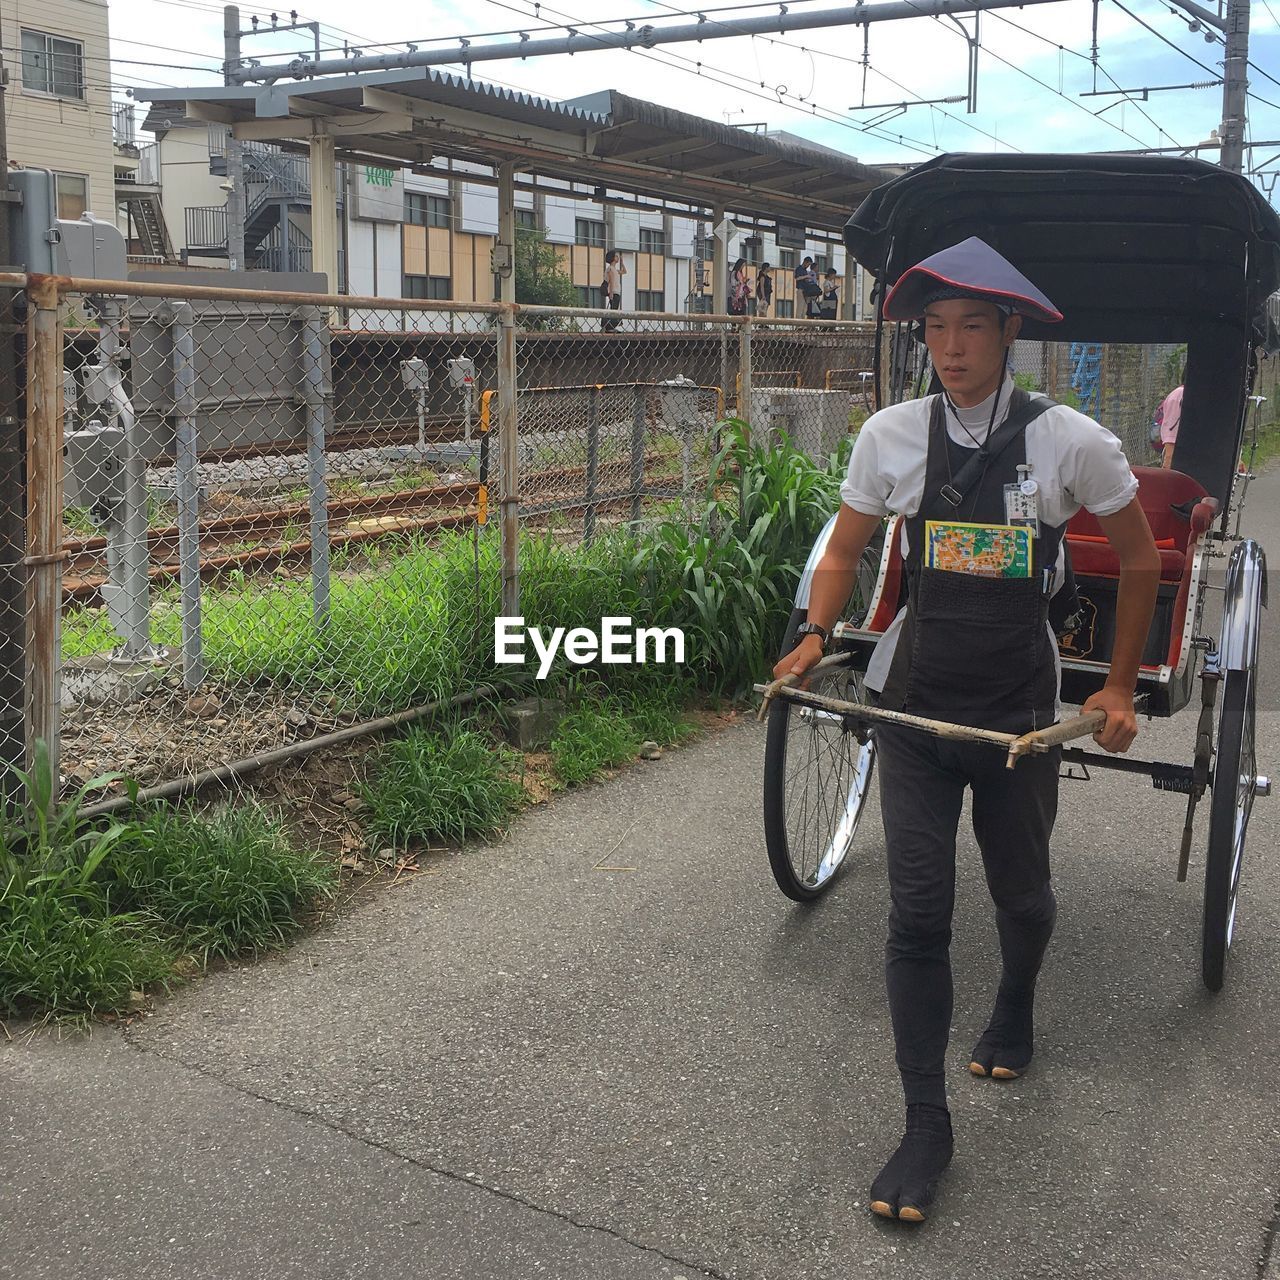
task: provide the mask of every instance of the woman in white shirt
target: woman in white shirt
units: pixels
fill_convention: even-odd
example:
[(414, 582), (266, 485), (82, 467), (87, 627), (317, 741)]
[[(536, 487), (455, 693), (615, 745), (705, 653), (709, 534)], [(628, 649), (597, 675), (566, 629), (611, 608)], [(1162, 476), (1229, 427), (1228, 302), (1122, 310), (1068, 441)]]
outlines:
[[(621, 311), (622, 303), (622, 278), (626, 273), (626, 268), (618, 249), (612, 249), (607, 252), (605, 259), (603, 287), (605, 310)], [(602, 321), (602, 330), (612, 332), (618, 328), (619, 320), (612, 318)]]

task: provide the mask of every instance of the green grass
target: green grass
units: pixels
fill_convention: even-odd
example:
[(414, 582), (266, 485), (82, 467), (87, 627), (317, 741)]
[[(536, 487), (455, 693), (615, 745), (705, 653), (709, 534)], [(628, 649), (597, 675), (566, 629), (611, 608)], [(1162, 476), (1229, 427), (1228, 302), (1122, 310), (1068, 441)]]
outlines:
[[(752, 444), (742, 424), (730, 420), (722, 428), (724, 442), (701, 495), (702, 519), (691, 529), (678, 502), (666, 504), (671, 518), (645, 533), (607, 528), (588, 546), (526, 531), (520, 542), (520, 605), (528, 626), (595, 626), (605, 615), (630, 616), (639, 624), (685, 629), (689, 667), (702, 689), (733, 694), (748, 688), (771, 664), (808, 549), (825, 520), (837, 507), (844, 452), (822, 467), (782, 440)], [(493, 619), (500, 611), (499, 541), (491, 530), (479, 539), (478, 564), (470, 530), (335, 550), (329, 616), (316, 623), (308, 577), (232, 575), (203, 594), (204, 659), (211, 679), (230, 684), (260, 684), (338, 698), (346, 711), (362, 716), (407, 708), (489, 682), (509, 691), (530, 686), (530, 669), (493, 664)], [(100, 653), (119, 644), (102, 610), (76, 610), (63, 620), (63, 654), (68, 658)], [(181, 632), (177, 590), (169, 586), (153, 594), (153, 642), (176, 649)], [(635, 668), (616, 677), (622, 684), (636, 676)]]
[(110, 870), (128, 904), (155, 917), (178, 936), (184, 951), (205, 959), (257, 954), (279, 946), (298, 928), (300, 910), (331, 895), (336, 883), (335, 868), (323, 855), (294, 847), (281, 822), (255, 803), (222, 808), (208, 817), (160, 807), (129, 824), (109, 855)]
[(183, 957), (252, 954), (282, 941), (295, 926), (300, 911), (332, 890), (335, 872), (315, 855), (294, 849), (275, 820), (258, 808), (229, 810), (210, 819), (161, 811), (114, 823), (83, 826), (78, 815), (87, 795), (115, 778), (115, 774), (93, 779), (65, 803), (55, 804), (47, 751), (41, 753), (30, 775), (21, 774), (30, 815), (26, 821), (0, 820), (0, 1014), (75, 1019), (128, 1008), (133, 991), (176, 981), (176, 966)]
[(521, 763), (519, 754), (497, 743), (493, 737), (470, 721), (453, 728), (413, 728), (402, 738), (388, 743), (380, 754), (374, 780), (360, 789), (370, 813), (366, 828), (370, 841), (401, 848), (413, 842), (459, 842), (472, 837), (490, 836), (502, 830), (523, 799), (523, 789), (515, 777)]
[(1256, 452), (1251, 454), (1252, 434), (1250, 430), (1246, 430), (1242, 456), (1242, 462), (1249, 464), (1252, 455), (1252, 467), (1256, 472), (1268, 466), (1280, 455), (1280, 421), (1274, 420), (1258, 427)]
[(696, 726), (683, 714), (687, 687), (678, 683), (662, 686), (653, 681), (648, 688), (640, 687), (621, 693), (604, 692), (596, 688), (579, 697), (570, 711), (562, 718), (550, 743), (555, 774), (565, 785), (579, 785), (606, 769), (615, 768), (634, 759), (643, 741), (655, 741), (661, 746), (674, 745), (696, 731)]

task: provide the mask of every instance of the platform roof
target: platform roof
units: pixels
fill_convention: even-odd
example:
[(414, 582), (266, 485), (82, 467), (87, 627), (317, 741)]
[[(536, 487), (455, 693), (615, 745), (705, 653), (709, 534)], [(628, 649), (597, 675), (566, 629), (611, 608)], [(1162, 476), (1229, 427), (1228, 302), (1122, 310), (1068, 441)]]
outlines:
[(740, 215), (806, 224), (811, 229), (838, 233), (865, 195), (897, 172), (866, 165), (833, 149), (729, 126), (610, 90), (562, 102), (536, 97), (425, 67), (265, 85), (134, 90), (134, 96), (151, 107), (143, 127), (159, 134), (183, 120), (227, 123), (236, 136), (302, 149), (317, 132), (332, 135), (339, 154), (355, 161), (425, 170), (436, 158), (490, 165), (513, 160), (521, 172), (552, 179), (705, 209), (724, 208)]

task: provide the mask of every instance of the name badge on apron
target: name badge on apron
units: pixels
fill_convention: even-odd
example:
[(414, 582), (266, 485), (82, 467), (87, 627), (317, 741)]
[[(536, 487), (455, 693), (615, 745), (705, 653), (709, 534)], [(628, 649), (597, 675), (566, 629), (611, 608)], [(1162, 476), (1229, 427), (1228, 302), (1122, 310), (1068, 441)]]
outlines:
[(1009, 525), (1030, 530), (1033, 538), (1040, 538), (1040, 526), (1038, 500), (1039, 484), (1030, 474), (1030, 465), (1019, 465), (1020, 482), (1003, 486), (1006, 521)]

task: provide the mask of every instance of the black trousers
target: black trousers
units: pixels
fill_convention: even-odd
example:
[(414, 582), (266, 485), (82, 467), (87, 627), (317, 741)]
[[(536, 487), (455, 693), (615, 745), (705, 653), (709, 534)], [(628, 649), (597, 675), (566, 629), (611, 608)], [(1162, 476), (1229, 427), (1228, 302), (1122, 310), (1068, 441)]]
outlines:
[(1025, 757), (1010, 771), (1003, 750), (980, 743), (949, 742), (915, 730), (884, 724), (875, 729), (891, 901), (886, 958), (886, 978), (899, 1067), (907, 1102), (946, 1105), (944, 1062), (954, 1001), (949, 953), (955, 892), (956, 835), (965, 787), (973, 791), (973, 824), (997, 918), (1005, 983), (1019, 990), (1032, 989), (1053, 928), (1056, 906), (1050, 880), (1049, 843), (1057, 808), (1060, 750)]

